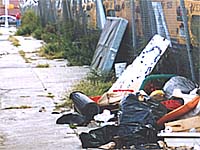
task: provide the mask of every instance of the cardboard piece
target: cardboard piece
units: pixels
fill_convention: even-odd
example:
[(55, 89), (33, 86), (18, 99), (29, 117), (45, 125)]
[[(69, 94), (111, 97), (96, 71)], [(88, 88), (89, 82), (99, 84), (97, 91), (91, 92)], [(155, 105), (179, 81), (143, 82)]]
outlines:
[(200, 131), (200, 115), (197, 116), (185, 119), (183, 119), (179, 120), (166, 123), (165, 122), (165, 127), (171, 127), (173, 133), (174, 132), (189, 132), (191, 130)]

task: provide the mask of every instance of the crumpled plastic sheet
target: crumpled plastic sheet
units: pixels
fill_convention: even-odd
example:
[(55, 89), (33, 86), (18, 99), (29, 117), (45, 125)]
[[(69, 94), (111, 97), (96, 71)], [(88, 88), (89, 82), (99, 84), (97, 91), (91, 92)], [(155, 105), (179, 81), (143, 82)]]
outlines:
[(180, 89), (182, 93), (187, 94), (191, 93), (189, 92), (193, 90), (194, 90), (194, 89), (199, 87), (200, 86), (196, 83), (182, 76), (177, 76), (173, 77), (165, 83), (164, 88), (163, 86), (164, 93), (165, 91), (165, 95), (167, 98), (171, 98), (173, 95), (172, 96), (174, 89)]

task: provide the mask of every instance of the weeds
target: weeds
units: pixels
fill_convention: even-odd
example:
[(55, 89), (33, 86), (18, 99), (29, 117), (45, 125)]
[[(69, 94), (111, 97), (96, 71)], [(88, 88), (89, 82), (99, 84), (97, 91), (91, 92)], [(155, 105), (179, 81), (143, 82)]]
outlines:
[[(88, 74), (88, 78), (83, 80), (79, 82), (73, 86), (71, 91), (79, 91), (83, 93), (89, 97), (96, 96), (100, 96), (104, 94), (112, 85), (113, 83), (112, 76), (111, 74), (107, 74), (101, 75), (98, 71), (94, 70)], [(68, 95), (71, 95), (68, 93), (67, 92), (66, 99), (62, 104), (58, 104), (57, 107), (73, 107), (73, 103), (71, 99), (70, 99)]]
[(23, 105), (21, 106), (15, 106), (4, 108), (5, 109), (28, 109), (33, 107), (29, 106)]
[(15, 46), (17, 47), (20, 46), (19, 40), (17, 39), (13, 36), (9, 36), (8, 40), (13, 43), (11, 44)]
[(30, 63), (30, 61), (26, 56), (25, 52), (22, 50), (19, 51), (20, 56), (24, 59), (26, 63)]
[(51, 93), (50, 92), (45, 96), (49, 98), (54, 98), (55, 96)]
[(22, 24), (19, 28), (16, 33), (16, 35), (31, 35), (36, 38), (42, 40), (46, 43), (41, 49), (40, 52), (40, 56), (46, 57), (48, 59), (56, 59), (63, 58), (68, 60), (70, 65), (88, 65), (91, 63), (93, 55), (100, 32), (97, 30), (88, 30), (88, 28), (86, 33), (85, 30), (78, 22), (74, 20), (73, 22), (65, 22), (49, 23), (42, 27), (39, 16), (36, 15), (32, 10), (28, 10), (23, 14), (22, 19)]
[(35, 67), (38, 68), (49, 68), (50, 66), (50, 65), (46, 63), (47, 64), (39, 64)]

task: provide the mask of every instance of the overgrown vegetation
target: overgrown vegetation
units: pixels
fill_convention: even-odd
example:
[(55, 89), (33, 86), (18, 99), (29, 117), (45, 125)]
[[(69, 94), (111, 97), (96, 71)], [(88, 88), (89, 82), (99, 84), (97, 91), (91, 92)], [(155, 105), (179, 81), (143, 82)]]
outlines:
[[(90, 65), (93, 55), (99, 36), (100, 31), (96, 30), (89, 30), (87, 29), (77, 21), (64, 21), (53, 23), (49, 23), (42, 26), (40, 22), (41, 18), (35, 15), (33, 11), (29, 10), (24, 13), (22, 17), (22, 24), (16, 33), (18, 35), (32, 36), (45, 42), (44, 46), (40, 49), (39, 55), (51, 59), (65, 58), (69, 61), (70, 65)], [(112, 86), (112, 74), (100, 74), (100, 72), (93, 70), (88, 75), (87, 79), (83, 80), (77, 84), (71, 89), (74, 91), (80, 91), (84, 93), (88, 96), (94, 96), (101, 95)], [(72, 102), (68, 97), (65, 102), (62, 106), (71, 106)], [(20, 55), (26, 59), (24, 51), (19, 51)], [(47, 67), (49, 66), (39, 64), (37, 67)], [(54, 97), (53, 95), (49, 94), (48, 97)]]
[(40, 52), (40, 56), (43, 56), (49, 59), (55, 59), (64, 58), (68, 60), (70, 65), (89, 65), (91, 62), (96, 45), (99, 35), (99, 31), (93, 30), (94, 31), (89, 31), (88, 29), (86, 32), (84, 27), (83, 27), (76, 21), (71, 22), (67, 21), (63, 21), (55, 23), (52, 23), (46, 24), (43, 28), (40, 22), (40, 18), (37, 16), (35, 14), (32, 10), (27, 10), (22, 17), (22, 24), (21, 26), (16, 33), (18, 35), (31, 35), (36, 38), (39, 39), (43, 40), (46, 44), (41, 48)]
[(32, 11), (34, 10), (30, 10), (30, 9), (26, 11), (25, 12), (23, 15), (22, 19), (22, 23), (20, 27), (17, 31), (16, 34), (19, 35), (26, 35), (28, 36), (32, 34), (33, 32), (34, 34), (34, 31), (41, 29), (41, 26), (40, 21), (38, 16), (36, 16), (34, 12)]
[[(79, 91), (83, 93), (89, 97), (97, 96), (101, 96), (102, 95), (107, 91), (109, 90), (109, 89), (112, 85), (114, 81), (114, 79), (112, 79), (113, 75), (112, 73), (106, 74), (99, 74), (101, 73), (95, 70), (94, 70), (89, 73), (87, 78), (79, 82), (73, 86), (72, 91)], [(72, 101), (73, 100), (69, 99), (69, 94), (71, 93), (67, 93), (65, 102), (62, 104), (58, 104), (57, 108), (58, 107), (72, 107)]]
[(114, 81), (113, 77), (113, 73), (103, 74), (97, 70), (91, 70), (89, 74), (88, 74), (86, 79), (84, 80), (83, 80), (73, 87), (73, 90), (76, 91), (80, 91), (84, 93), (88, 96), (96, 96), (101, 95), (107, 91), (112, 85)]

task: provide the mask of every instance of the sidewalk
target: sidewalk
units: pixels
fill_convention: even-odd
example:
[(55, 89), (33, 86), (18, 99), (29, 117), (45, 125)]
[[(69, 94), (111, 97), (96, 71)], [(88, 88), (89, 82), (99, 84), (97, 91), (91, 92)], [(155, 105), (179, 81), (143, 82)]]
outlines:
[[(9, 36), (14, 34), (16, 28), (0, 28), (0, 43), (1, 47), (0, 52), (0, 72), (1, 76), (0, 81), (0, 135), (0, 150), (67, 150), (65, 149), (74, 150), (81, 150), (81, 143), (74, 131), (67, 126), (69, 125), (60, 125), (56, 124), (56, 120), (63, 114), (52, 114), (56, 103), (62, 102), (67, 91), (69, 92), (73, 84), (85, 77), (89, 70), (89, 67), (80, 67), (76, 66), (72, 67), (67, 67), (67, 60), (47, 60), (38, 56), (36, 51), (42, 46), (42, 42), (29, 37), (16, 37), (20, 42), (21, 46), (17, 47), (14, 46), (7, 40)], [(20, 56), (19, 51), (23, 50), (28, 58), (30, 59), (30, 63), (25, 63), (25, 60)], [(50, 68), (38, 68), (37, 64), (49, 64)], [(40, 112), (41, 108), (44, 108), (42, 112)], [(84, 128), (80, 128), (80, 130), (85, 130)]]

